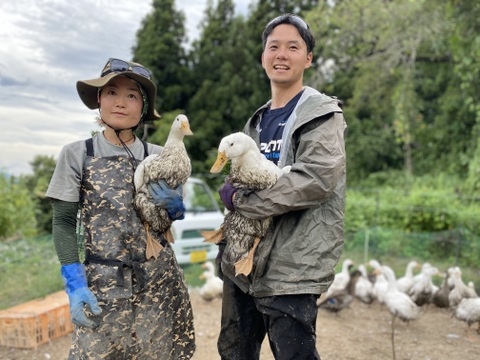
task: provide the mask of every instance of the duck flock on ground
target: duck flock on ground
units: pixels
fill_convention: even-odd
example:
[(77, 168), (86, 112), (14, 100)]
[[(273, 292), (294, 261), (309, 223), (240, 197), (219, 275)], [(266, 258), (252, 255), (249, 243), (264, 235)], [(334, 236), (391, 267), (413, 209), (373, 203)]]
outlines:
[[(318, 307), (332, 312), (338, 312), (347, 307), (356, 299), (366, 304), (377, 301), (385, 306), (395, 318), (397, 317), (404, 321), (412, 321), (418, 318), (422, 312), (422, 308), (430, 305), (449, 309), (455, 318), (468, 324), (467, 332), (468, 336), (472, 336), (469, 332), (473, 324), (478, 324), (477, 332), (480, 336), (480, 299), (472, 282), (465, 284), (462, 278), (462, 272), (459, 266), (451, 267), (442, 272), (427, 262), (422, 264), (411, 260), (407, 265), (404, 274), (397, 278), (391, 267), (381, 264), (376, 260), (371, 260), (365, 264), (355, 265), (351, 259), (343, 260), (341, 272), (337, 273), (331, 286), (325, 294), (319, 299)], [(436, 286), (432, 280), (432, 276), (441, 276), (443, 280), (441, 286)]]
[[(367, 305), (377, 301), (385, 306), (395, 319), (397, 317), (404, 321), (412, 321), (418, 318), (422, 312), (422, 308), (429, 305), (449, 309), (455, 318), (468, 324), (467, 333), (468, 337), (472, 339), (472, 335), (468, 332), (474, 324), (478, 325), (477, 332), (480, 336), (480, 298), (476, 292), (473, 282), (464, 283), (461, 269), (457, 266), (449, 268), (443, 273), (428, 263), (421, 264), (416, 261), (411, 261), (407, 264), (404, 275), (397, 278), (394, 271), (388, 265), (382, 265), (376, 260), (371, 260), (365, 264), (361, 264), (356, 267), (352, 259), (346, 259), (342, 264), (342, 270), (335, 275), (334, 281), (326, 293), (321, 296), (318, 302), (318, 308), (337, 313), (347, 307), (356, 299)], [(203, 299), (209, 301), (222, 296), (223, 282), (216, 276), (213, 263), (209, 262), (202, 265), (205, 270), (201, 277), (206, 281), (200, 289), (200, 294)], [(443, 280), (440, 286), (435, 285), (432, 279), (433, 276), (441, 276)], [(415, 269), (421, 269), (416, 274)]]

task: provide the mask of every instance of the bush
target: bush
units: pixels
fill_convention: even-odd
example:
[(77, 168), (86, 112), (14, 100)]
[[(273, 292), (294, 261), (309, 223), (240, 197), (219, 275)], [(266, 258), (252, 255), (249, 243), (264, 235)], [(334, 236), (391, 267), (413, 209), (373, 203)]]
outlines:
[(36, 235), (36, 230), (35, 207), (28, 190), (22, 182), (18, 182), (14, 177), (8, 177), (6, 174), (0, 173), (0, 240), (9, 238), (15, 236), (24, 236), (28, 237)]

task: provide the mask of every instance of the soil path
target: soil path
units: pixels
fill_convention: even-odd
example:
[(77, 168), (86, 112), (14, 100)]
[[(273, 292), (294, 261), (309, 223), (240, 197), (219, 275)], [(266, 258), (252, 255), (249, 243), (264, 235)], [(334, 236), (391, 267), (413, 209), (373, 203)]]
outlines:
[[(350, 306), (336, 315), (323, 310), (319, 312), (317, 323), (317, 342), (322, 360), (392, 360), (391, 329), (392, 317), (386, 308), (377, 303), (368, 306), (355, 300)], [(396, 360), (480, 360), (480, 335), (472, 327), (470, 331), (471, 339), (467, 337), (467, 324), (452, 317), (449, 310), (437, 308), (432, 305), (425, 309), (418, 319), (408, 324), (402, 322), (397, 319), (395, 323), (395, 340)], [(205, 302), (194, 289), (191, 296), (195, 319), (197, 349), (193, 360), (220, 360), (216, 348), (216, 341), (219, 331), (221, 307), (221, 299)], [(28, 350), (0, 347), (0, 360), (62, 360), (67, 358), (70, 336), (68, 335), (34, 349)], [(261, 355), (261, 360), (274, 360), (267, 341), (264, 342)]]

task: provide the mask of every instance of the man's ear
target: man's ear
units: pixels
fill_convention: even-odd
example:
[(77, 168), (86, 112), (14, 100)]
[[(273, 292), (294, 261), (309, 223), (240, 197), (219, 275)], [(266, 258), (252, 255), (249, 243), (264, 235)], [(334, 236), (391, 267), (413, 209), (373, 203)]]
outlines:
[(313, 53), (311, 52), (310, 51), (307, 55), (307, 61), (305, 67), (306, 69), (311, 67), (313, 59)]

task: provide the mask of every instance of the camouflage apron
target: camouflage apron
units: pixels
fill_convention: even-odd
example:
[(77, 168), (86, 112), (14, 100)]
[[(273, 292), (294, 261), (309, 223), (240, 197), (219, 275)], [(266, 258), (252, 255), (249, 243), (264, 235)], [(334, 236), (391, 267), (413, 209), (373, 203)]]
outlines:
[[(193, 320), (193, 316), (187, 288), (182, 269), (178, 266), (172, 248), (164, 242), (165, 247), (157, 259), (145, 260), (146, 236), (145, 228), (139, 219), (132, 205), (132, 200), (134, 193), (132, 160), (126, 156), (116, 156), (100, 158), (88, 153), (85, 161), (82, 188), (82, 211), (84, 224), (85, 262), (89, 287), (97, 297), (102, 313), (96, 316), (87, 311), (87, 315), (99, 324), (97, 328), (75, 327), (69, 359), (129, 359), (158, 359), (167, 360), (190, 359), (195, 350)], [(160, 243), (163, 239), (159, 233), (151, 232)]]

